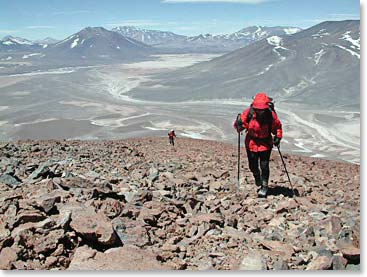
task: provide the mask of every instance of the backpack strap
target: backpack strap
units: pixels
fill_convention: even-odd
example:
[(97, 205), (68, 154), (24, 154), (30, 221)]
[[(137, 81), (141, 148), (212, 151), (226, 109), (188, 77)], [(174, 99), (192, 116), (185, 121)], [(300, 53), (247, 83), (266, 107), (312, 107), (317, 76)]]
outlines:
[(248, 123), (252, 120), (254, 113), (255, 112), (252, 104), (250, 106), (250, 110), (248, 115), (247, 118), (246, 122)]
[[(271, 103), (270, 101), (268, 110), (270, 114), (269, 119), (269, 123), (268, 121), (269, 127), (269, 137), (271, 137), (273, 121), (273, 116), (272, 112), (274, 111), (275, 113), (274, 105), (272, 101)], [(249, 113), (247, 117), (247, 121), (246, 121), (249, 125), (249, 123), (253, 118), (255, 112), (252, 104), (251, 103)]]

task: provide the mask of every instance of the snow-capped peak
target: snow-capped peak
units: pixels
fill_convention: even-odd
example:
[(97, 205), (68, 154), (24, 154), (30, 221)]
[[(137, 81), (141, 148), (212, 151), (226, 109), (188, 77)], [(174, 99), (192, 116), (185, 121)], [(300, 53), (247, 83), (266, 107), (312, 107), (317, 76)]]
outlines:
[(18, 44), (21, 45), (34, 45), (34, 43), (26, 39), (18, 37), (6, 36), (8, 37), (4, 37), (2, 43), (6, 45)]

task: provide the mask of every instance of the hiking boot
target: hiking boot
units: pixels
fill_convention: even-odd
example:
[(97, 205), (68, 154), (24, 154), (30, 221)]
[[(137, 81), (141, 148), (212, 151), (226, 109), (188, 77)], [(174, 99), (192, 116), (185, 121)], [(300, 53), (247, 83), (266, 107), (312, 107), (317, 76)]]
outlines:
[(260, 175), (254, 175), (255, 181), (255, 183), (257, 187), (261, 187), (262, 182), (261, 177)]
[(260, 191), (258, 193), (258, 197), (265, 197), (267, 196), (268, 184), (268, 180), (264, 180), (263, 179), (262, 184)]

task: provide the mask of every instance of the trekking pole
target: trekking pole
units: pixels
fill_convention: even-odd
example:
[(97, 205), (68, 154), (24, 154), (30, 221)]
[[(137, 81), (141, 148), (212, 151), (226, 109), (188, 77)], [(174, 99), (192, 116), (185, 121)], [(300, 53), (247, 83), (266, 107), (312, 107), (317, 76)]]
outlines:
[(280, 146), (278, 145), (277, 144), (278, 151), (282, 161), (283, 165), (285, 169), (285, 171), (287, 175), (289, 182), (290, 183), (293, 194), (292, 199), (295, 195), (295, 193), (292, 182), (291, 183), (290, 177), (287, 170), (286, 165), (280, 150)]
[[(237, 125), (238, 139), (238, 163), (237, 180), (237, 188), (239, 192), (240, 190), (240, 132), (238, 131), (238, 127)], [(236, 124), (238, 122), (241, 115), (242, 114), (238, 114), (237, 116), (237, 120)]]

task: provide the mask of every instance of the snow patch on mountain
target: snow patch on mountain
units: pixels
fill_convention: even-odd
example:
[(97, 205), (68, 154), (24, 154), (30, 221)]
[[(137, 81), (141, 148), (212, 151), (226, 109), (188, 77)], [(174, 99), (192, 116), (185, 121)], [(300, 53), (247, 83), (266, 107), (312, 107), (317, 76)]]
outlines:
[(360, 54), (354, 51), (343, 46), (339, 45), (336, 44), (335, 46), (350, 53), (352, 56), (356, 56), (359, 60), (360, 58)]
[(287, 88), (283, 88), (283, 91), (286, 92), (287, 96), (291, 96), (303, 90), (304, 90), (311, 85), (313, 85), (317, 82), (314, 81), (314, 78), (308, 78), (304, 77), (299, 83), (293, 86), (291, 86)]
[(268, 66), (262, 71), (261, 72), (256, 74), (255, 76), (259, 76), (264, 74), (271, 69), (274, 65), (275, 64), (271, 64)]
[(323, 38), (324, 36), (328, 36), (331, 34), (327, 32), (326, 31), (325, 33), (326, 29), (322, 29), (320, 30), (315, 34), (312, 35), (313, 39)]
[(282, 38), (278, 36), (272, 36), (268, 38), (267, 39), (268, 43), (271, 45), (278, 47), (282, 44)]
[(273, 50), (279, 57), (281, 61), (283, 61), (287, 58), (283, 56), (282, 56), (278, 49), (289, 50), (281, 45), (283, 45), (283, 39), (281, 37), (277, 36), (272, 36), (268, 38), (267, 39), (268, 43), (273, 46), (276, 46), (273, 49)]
[(350, 34), (352, 32), (348, 31), (343, 34), (343, 35), (340, 39), (346, 40), (347, 41), (351, 43), (352, 45), (351, 47), (356, 49), (359, 50), (360, 50), (360, 37), (357, 39), (353, 39)]
[(5, 45), (11, 45), (16, 44), (14, 42), (10, 41), (3, 41), (2, 44)]
[(323, 49), (320, 50), (320, 51), (314, 54), (314, 59), (315, 65), (318, 65), (322, 56), (327, 52)]
[(70, 48), (73, 48), (77, 46), (78, 45), (79, 37), (78, 37), (71, 43)]
[(296, 33), (302, 30), (299, 28), (285, 28), (283, 29), (284, 31), (287, 35), (291, 35)]
[(30, 53), (32, 54), (23, 55), (22, 59), (28, 59), (29, 57), (36, 56), (42, 56), (40, 57), (45, 56), (41, 53)]
[(252, 38), (255, 39), (263, 38), (267, 36), (268, 36), (268, 32), (263, 30), (260, 26), (258, 26), (256, 31), (253, 33)]

